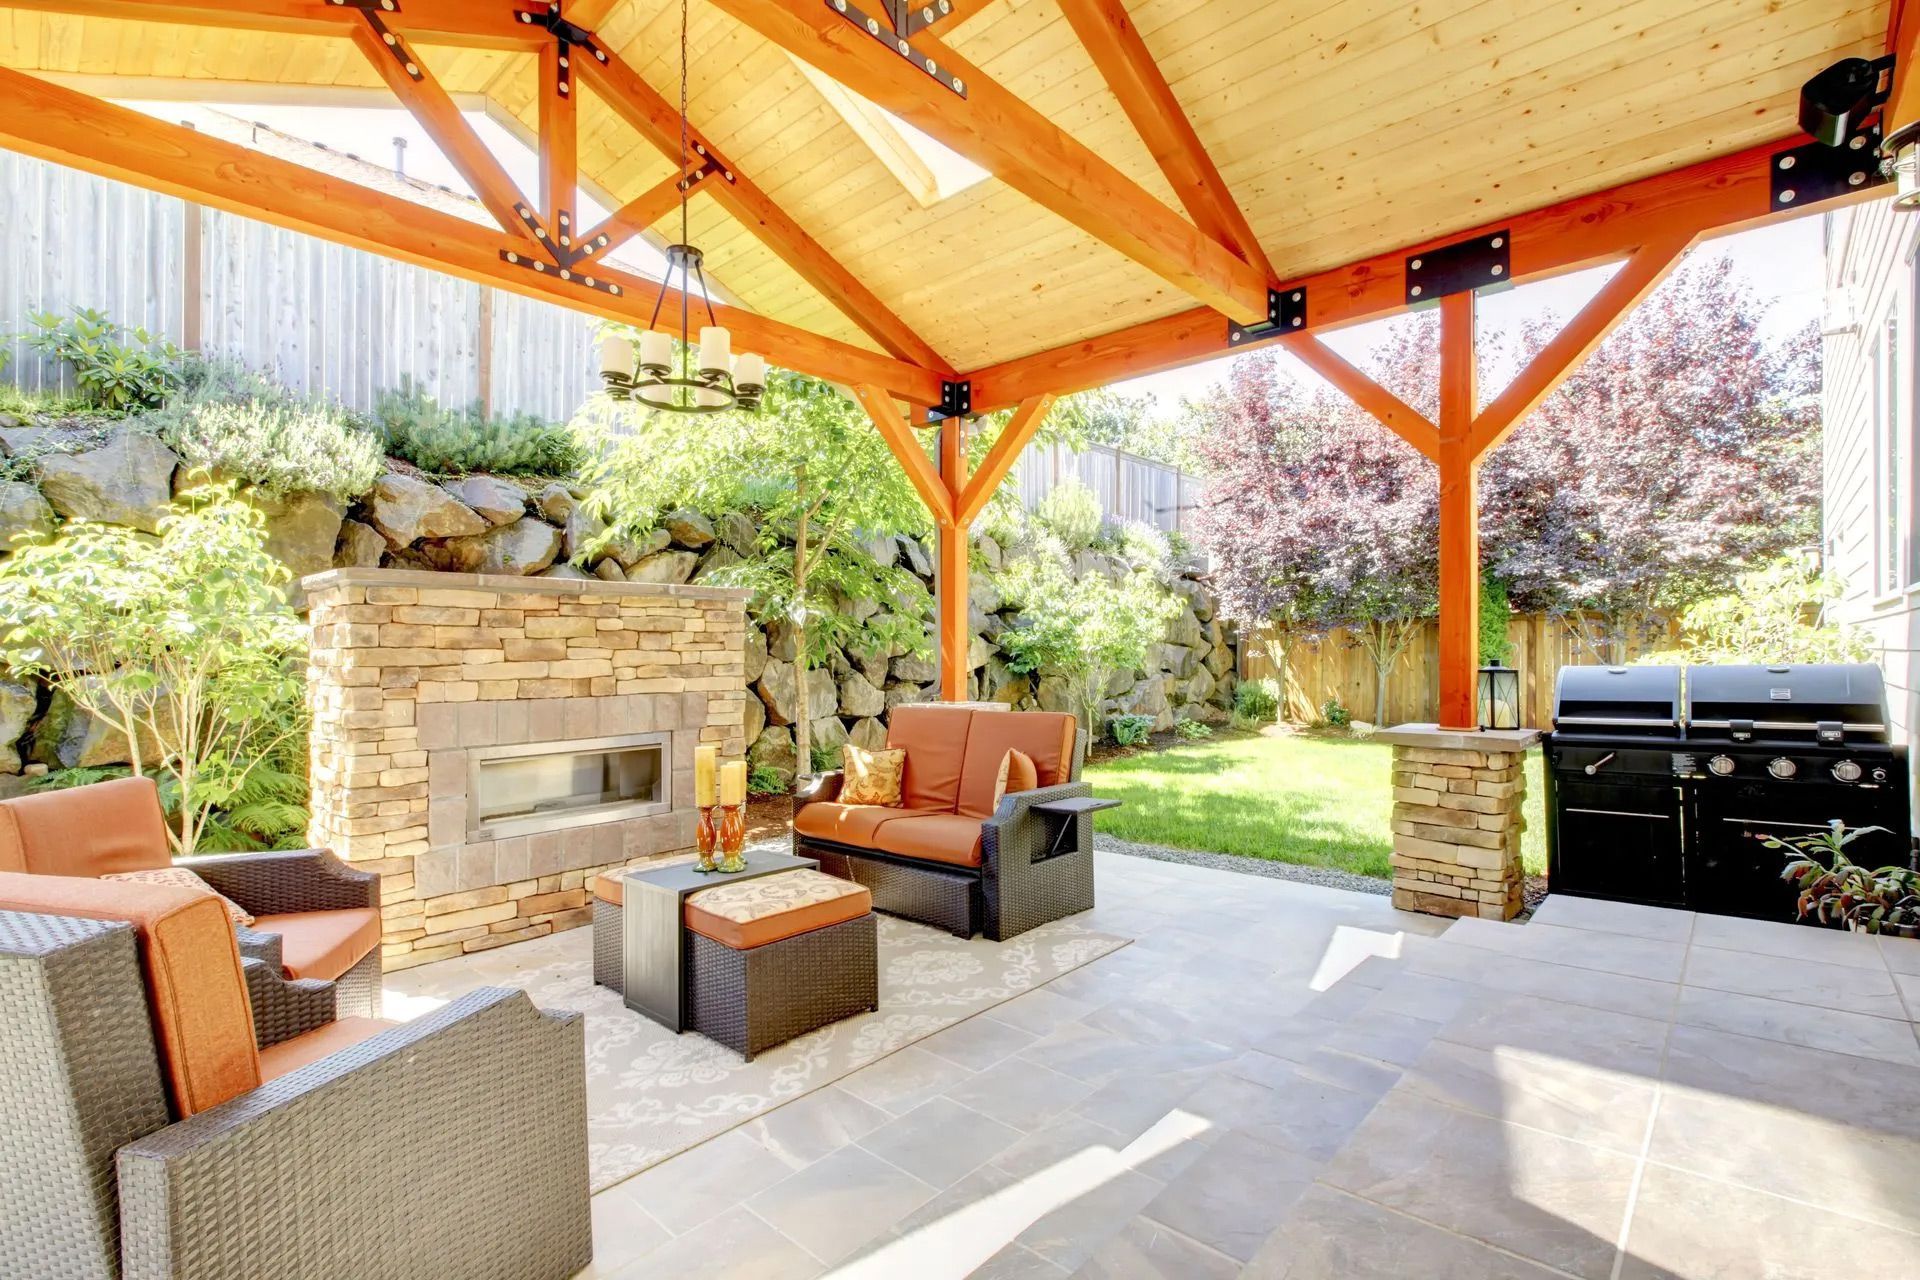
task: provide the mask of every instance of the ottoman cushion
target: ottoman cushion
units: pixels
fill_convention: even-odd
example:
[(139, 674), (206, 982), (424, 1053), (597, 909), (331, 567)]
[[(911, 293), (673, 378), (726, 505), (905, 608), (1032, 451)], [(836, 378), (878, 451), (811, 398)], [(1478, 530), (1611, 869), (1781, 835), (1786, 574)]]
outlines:
[(811, 869), (801, 869), (699, 891), (686, 898), (684, 920), (688, 929), (735, 950), (750, 949), (865, 916), (871, 911), (871, 895), (865, 887)]
[(603, 872), (595, 877), (592, 886), (594, 896), (600, 900), (615, 906), (623, 906), (625, 869), (615, 872)]

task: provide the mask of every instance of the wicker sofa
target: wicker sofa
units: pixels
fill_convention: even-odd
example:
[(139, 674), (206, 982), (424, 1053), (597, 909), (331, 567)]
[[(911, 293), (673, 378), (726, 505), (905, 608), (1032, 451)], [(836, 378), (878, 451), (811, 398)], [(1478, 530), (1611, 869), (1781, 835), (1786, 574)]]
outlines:
[[(839, 804), (841, 773), (825, 773), (802, 785), (795, 798), (793, 852), (819, 860), (821, 869), (868, 887), (876, 909), (948, 930), (958, 936), (1004, 940), (1095, 905), (1090, 822), (1076, 819), (1070, 832), (1034, 809), (1036, 805), (1092, 793), (1080, 777), (1083, 750), (1074, 717), (1060, 713), (992, 711), (954, 704), (907, 704), (891, 713), (887, 747), (906, 750), (901, 807)], [(993, 799), (999, 772), (1008, 749), (1019, 749), (1034, 761), (1040, 786)]]
[(218, 900), (190, 889), (0, 872), (0, 1091), (0, 1275), (188, 1280), (297, 1277), (475, 1277), (513, 1280), (569, 1277), (592, 1260), (582, 1018), (543, 1014), (519, 991), (481, 988), (402, 1026), (366, 1018), (328, 1022), (262, 1051), (254, 1043), (236, 938)]
[[(263, 962), (255, 981), (274, 970), (299, 987), (293, 992), (261, 993), (268, 1012), (275, 997), (297, 998), (297, 991), (328, 983), (341, 1015), (378, 1017), (381, 1005), (380, 906), (379, 876), (351, 869), (326, 849), (172, 859), (157, 788), (151, 779), (134, 777), (0, 801), (0, 871), (87, 877), (176, 866), (186, 866), (257, 919), (252, 928), (239, 930), (242, 954)], [(271, 1044), (280, 1031), (269, 1015), (263, 1023), (261, 1044)]]

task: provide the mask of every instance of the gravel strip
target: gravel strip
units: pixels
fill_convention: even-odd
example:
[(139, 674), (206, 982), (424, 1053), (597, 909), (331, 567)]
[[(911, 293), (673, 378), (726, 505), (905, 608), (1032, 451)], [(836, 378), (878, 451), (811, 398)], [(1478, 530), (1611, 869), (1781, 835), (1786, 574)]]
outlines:
[(1095, 848), (1109, 852), (1155, 860), (1278, 879), (1379, 896), (1391, 896), (1390, 881), (1321, 866), (1304, 865), (1259, 858), (1189, 850), (1126, 841), (1104, 835), (1095, 835)]

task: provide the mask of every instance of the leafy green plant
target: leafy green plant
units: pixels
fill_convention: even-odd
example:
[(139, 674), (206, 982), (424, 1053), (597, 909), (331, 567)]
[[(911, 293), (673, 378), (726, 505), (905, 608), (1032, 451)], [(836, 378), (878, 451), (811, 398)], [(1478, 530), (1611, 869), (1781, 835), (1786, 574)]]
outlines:
[[(25, 390), (9, 383), (0, 383), (0, 413), (22, 419), (29, 419), (42, 416), (53, 417), (66, 417), (79, 416), (97, 412), (82, 397), (52, 392)], [(8, 349), (0, 346), (0, 353)]]
[(1123, 714), (1112, 717), (1108, 723), (1108, 730), (1114, 742), (1121, 747), (1131, 747), (1145, 744), (1151, 735), (1154, 717), (1140, 714)]
[(178, 796), (168, 837), (177, 855), (193, 853), (208, 837), (215, 813), (271, 798), (246, 789), (254, 772), (299, 737), (298, 719), (286, 709), (299, 700), (306, 634), (282, 590), (289, 573), (267, 550), (264, 518), (224, 484), (184, 493), (154, 538), (120, 526), (73, 521), (51, 535), (20, 543), (0, 567), (0, 660), (20, 675), (44, 679), (135, 745), (133, 772), (144, 773), (149, 759)]
[(1844, 850), (1861, 836), (1886, 830), (1876, 826), (1849, 829), (1837, 819), (1825, 831), (1800, 837), (1761, 837), (1762, 846), (1791, 855), (1781, 877), (1799, 888), (1798, 918), (1805, 920), (1811, 915), (1823, 924), (1842, 923), (1860, 932), (1920, 936), (1920, 875), (1908, 868), (1890, 865), (1870, 870), (1851, 861)]
[(811, 745), (809, 754), (813, 773), (818, 774), (832, 771), (840, 768), (843, 761), (842, 748), (838, 745), (816, 744)]
[(1687, 607), (1679, 618), (1686, 641), (1681, 647), (1643, 657), (1640, 662), (1673, 664), (1698, 663), (1764, 664), (1868, 661), (1873, 653), (1865, 633), (1837, 626), (1825, 616), (1825, 605), (1841, 596), (1845, 584), (1802, 556), (1788, 555), (1737, 576), (1735, 592), (1704, 598)]
[(1256, 725), (1274, 721), (1278, 718), (1279, 704), (1279, 694), (1275, 682), (1270, 680), (1250, 680), (1240, 682), (1234, 689), (1234, 714)]
[(748, 775), (747, 786), (749, 794), (758, 797), (768, 797), (786, 794), (789, 788), (785, 776), (779, 771), (769, 766), (759, 765), (753, 767)]
[(76, 307), (69, 317), (45, 311), (28, 317), (32, 328), (23, 338), (29, 347), (44, 356), (66, 363), (72, 369), (81, 398), (90, 406), (125, 413), (159, 406), (179, 383), (181, 351), (163, 337), (141, 328), (126, 329), (98, 310)]
[(1478, 630), (1480, 655), (1483, 665), (1505, 665), (1512, 652), (1509, 630), (1511, 611), (1508, 588), (1504, 579), (1489, 573), (1483, 573), (1480, 581)]
[(583, 452), (572, 430), (525, 414), (489, 419), (478, 405), (459, 410), (443, 406), (408, 380), (397, 390), (386, 393), (376, 402), (375, 415), (385, 434), (387, 451), (427, 472), (442, 475), (461, 475), (474, 472), (524, 476), (552, 476), (573, 474), (583, 462)]
[(1057, 485), (1042, 498), (1034, 513), (1034, 520), (1041, 528), (1056, 537), (1069, 554), (1089, 549), (1101, 532), (1103, 513), (1099, 500), (1092, 490), (1078, 480), (1071, 478)]
[(301, 398), (271, 380), (228, 362), (190, 362), (180, 393), (163, 408), (142, 418), (190, 467), (251, 484), (276, 497), (299, 491), (320, 491), (344, 502), (369, 492), (384, 468), (382, 440), (363, 419), (324, 401)]
[(1186, 719), (1177, 722), (1175, 729), (1177, 736), (1186, 741), (1198, 741), (1210, 738), (1214, 735), (1213, 727), (1201, 721)]
[(1348, 728), (1351, 723), (1351, 713), (1336, 695), (1327, 699), (1321, 706), (1321, 718), (1324, 723), (1336, 728)]

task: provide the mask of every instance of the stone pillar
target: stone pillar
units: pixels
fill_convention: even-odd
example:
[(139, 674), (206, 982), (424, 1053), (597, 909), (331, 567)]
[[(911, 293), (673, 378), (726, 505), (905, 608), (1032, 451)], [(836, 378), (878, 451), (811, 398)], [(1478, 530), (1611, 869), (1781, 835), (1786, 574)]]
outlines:
[(1538, 731), (1451, 731), (1427, 724), (1408, 724), (1378, 733), (1376, 738), (1393, 746), (1393, 903), (1398, 908), (1446, 916), (1507, 920), (1518, 914), (1523, 904), (1524, 874), (1520, 853), (1526, 788), (1523, 753), (1541, 737)]

